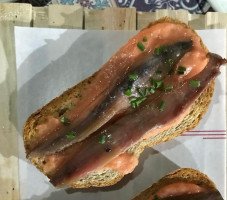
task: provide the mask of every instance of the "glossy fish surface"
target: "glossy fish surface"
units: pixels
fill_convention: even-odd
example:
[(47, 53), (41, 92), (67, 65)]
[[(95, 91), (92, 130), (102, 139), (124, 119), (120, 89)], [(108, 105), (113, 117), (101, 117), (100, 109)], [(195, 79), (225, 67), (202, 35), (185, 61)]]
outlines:
[[(46, 136), (46, 138), (37, 148), (32, 151), (31, 155), (44, 154), (51, 154), (58, 152), (75, 143), (83, 140), (106, 124), (106, 123), (110, 123), (131, 110), (132, 108), (137, 106), (135, 101), (129, 101), (129, 98), (139, 99), (140, 104), (147, 99), (145, 97), (141, 97), (140, 93), (145, 93), (152, 96), (155, 88), (150, 87), (151, 85), (151, 78), (158, 79), (156, 78), (163, 79), (168, 78), (173, 71), (176, 70), (176, 65), (183, 56), (192, 49), (193, 44), (191, 40), (187, 40), (185, 41), (181, 41), (171, 44), (159, 47), (146, 58), (138, 63), (126, 74), (119, 74), (118, 78), (120, 81), (107, 93), (103, 93), (101, 97), (96, 101), (100, 101), (95, 108), (91, 107), (87, 107), (87, 111), (86, 117), (82, 116), (83, 120), (75, 119), (75, 121), (71, 121), (65, 126), (63, 126), (55, 131), (55, 135)], [(65, 136), (69, 133), (74, 133), (75, 137), (73, 139), (69, 139)]]
[(197, 75), (187, 80), (181, 81), (177, 79), (174, 73), (168, 83), (168, 84), (172, 84), (172, 89), (167, 91), (163, 90), (153, 99), (152, 95), (148, 95), (142, 104), (134, 109), (132, 109), (125, 115), (118, 119), (113, 123), (96, 132), (85, 140), (77, 144), (72, 145), (62, 153), (56, 154), (56, 156), (63, 156), (62, 162), (58, 166), (57, 172), (49, 180), (56, 186), (67, 184), (80, 178), (87, 174), (87, 173), (95, 170), (104, 165), (126, 150), (131, 146), (135, 144), (148, 135), (151, 137), (167, 129), (171, 126), (180, 122), (188, 113), (192, 104), (208, 86), (211, 81), (219, 74), (219, 67), (227, 61), (214, 54), (208, 54), (209, 62), (205, 68)]

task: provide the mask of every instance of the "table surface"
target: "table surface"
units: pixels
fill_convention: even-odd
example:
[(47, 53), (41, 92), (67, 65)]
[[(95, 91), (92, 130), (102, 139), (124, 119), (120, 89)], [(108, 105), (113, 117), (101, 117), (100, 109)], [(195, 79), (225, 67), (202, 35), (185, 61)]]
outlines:
[(195, 14), (191, 14), (184, 10), (158, 10), (155, 12), (137, 12), (135, 8), (107, 8), (103, 10), (91, 10), (84, 8), (79, 5), (51, 5), (47, 7), (33, 7), (28, 4), (0, 4), (0, 110), (0, 167), (0, 198), (5, 200), (20, 199), (19, 189), (18, 162), (18, 153), (17, 138), (18, 132), (16, 124), (17, 119), (16, 112), (16, 89), (17, 89), (15, 57), (14, 40), (13, 28), (15, 25), (20, 26), (48, 27), (63, 28), (93, 29), (100, 30), (138, 30), (146, 26), (151, 22), (160, 18), (166, 16), (181, 20), (195, 29), (227, 28), (227, 14), (214, 12), (209, 12), (205, 15)]

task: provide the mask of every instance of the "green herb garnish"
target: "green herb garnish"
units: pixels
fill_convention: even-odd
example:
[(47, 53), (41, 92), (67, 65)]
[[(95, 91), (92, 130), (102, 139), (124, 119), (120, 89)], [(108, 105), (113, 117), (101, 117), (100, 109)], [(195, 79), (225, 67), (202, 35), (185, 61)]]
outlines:
[(137, 106), (136, 101), (131, 101), (130, 103), (132, 108), (136, 108)]
[(101, 144), (105, 144), (106, 140), (106, 135), (101, 135), (99, 138), (99, 143)]
[(130, 81), (134, 81), (138, 79), (138, 74), (134, 73), (133, 73), (128, 76)]
[(131, 102), (136, 100), (138, 98), (134, 96), (130, 96), (132, 97), (129, 97), (129, 101)]
[(155, 81), (155, 88), (160, 88), (162, 86), (163, 82), (164, 81)]
[(130, 103), (133, 108), (135, 108), (139, 106), (142, 102), (146, 100), (146, 97), (137, 97), (136, 99), (131, 101)]
[(137, 45), (138, 48), (142, 51), (146, 50), (145, 49), (145, 47), (142, 42), (138, 42)]
[(67, 139), (72, 140), (76, 137), (76, 133), (72, 131), (71, 131), (67, 133), (66, 136)]
[(165, 106), (165, 102), (163, 100), (159, 103), (158, 108), (160, 112), (164, 111)]
[(147, 37), (145, 35), (143, 38), (143, 42), (147, 42)]
[(155, 89), (159, 88), (163, 85), (163, 81), (162, 80), (158, 80), (152, 79), (150, 80), (152, 85), (153, 85)]
[(127, 96), (130, 96), (132, 93), (131, 89), (129, 88), (123, 93)]
[(138, 91), (139, 95), (143, 97), (146, 96), (145, 93), (145, 89), (143, 88), (137, 88), (137, 93)]
[(66, 126), (70, 124), (70, 121), (67, 117), (63, 116), (60, 118), (60, 122)]
[(152, 86), (148, 88), (150, 93), (153, 94), (155, 93), (155, 88), (156, 87)]
[(145, 88), (144, 91), (145, 96), (147, 96), (151, 93), (150, 92), (149, 88)]
[(189, 84), (192, 88), (196, 88), (200, 87), (200, 81), (198, 80), (190, 80)]
[(186, 69), (184, 66), (179, 66), (177, 70), (177, 72), (179, 75), (183, 75), (185, 73)]
[(150, 92), (149, 88), (145, 88), (147, 87), (143, 88), (137, 88), (137, 91), (141, 97), (145, 97), (149, 95), (150, 93)]
[(146, 97), (138, 97), (136, 101), (138, 102), (136, 102), (137, 104), (138, 107), (142, 102), (146, 100)]
[(160, 55), (165, 52), (166, 52), (166, 50), (165, 46), (161, 46), (154, 49), (154, 54), (156, 55)]

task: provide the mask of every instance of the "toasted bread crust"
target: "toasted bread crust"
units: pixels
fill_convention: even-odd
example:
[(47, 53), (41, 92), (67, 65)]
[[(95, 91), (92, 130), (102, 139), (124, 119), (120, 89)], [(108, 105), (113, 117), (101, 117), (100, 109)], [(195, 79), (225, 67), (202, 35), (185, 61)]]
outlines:
[[(127, 151), (133, 154), (139, 158), (140, 155), (146, 147), (151, 147), (155, 145), (172, 139), (180, 135), (184, 132), (193, 128), (198, 124), (204, 114), (207, 110), (213, 94), (214, 88), (214, 80), (209, 86), (194, 103), (189, 114), (185, 117), (181, 123), (176, 126), (153, 137), (145, 141), (142, 141), (138, 144), (132, 147)], [(24, 128), (24, 143), (26, 152), (29, 152), (30, 148), (30, 142), (36, 133), (36, 127), (40, 120), (41, 121), (47, 116), (54, 113), (57, 109), (61, 108), (70, 103), (70, 100), (76, 97), (72, 94), (79, 93), (90, 82), (92, 82), (92, 79), (96, 76), (94, 75), (86, 79), (80, 83), (64, 92), (63, 94), (56, 98), (51, 101), (42, 108), (37, 111), (30, 116), (26, 122)], [(108, 186), (113, 185), (120, 181), (124, 176), (118, 172), (113, 170), (108, 170), (104, 171), (99, 171), (90, 173), (84, 178), (71, 184), (70, 187), (77, 188), (100, 187)], [(180, 21), (176, 20), (166, 17), (156, 21), (149, 24), (147, 28), (148, 28), (158, 23), (169, 22), (179, 24), (188, 28), (191, 28)], [(43, 173), (43, 164), (41, 159), (37, 158), (34, 158), (30, 161)], [(201, 40), (200, 40), (205, 52), (209, 52), (203, 44)]]
[(192, 183), (213, 191), (213, 190), (216, 191), (217, 190), (215, 184), (210, 180), (208, 176), (202, 173), (197, 170), (189, 168), (181, 168), (167, 175), (162, 178), (156, 183), (155, 183), (150, 187), (148, 188), (133, 199), (134, 200), (147, 200), (153, 195), (160, 189), (165, 186), (169, 184), (179, 182)]

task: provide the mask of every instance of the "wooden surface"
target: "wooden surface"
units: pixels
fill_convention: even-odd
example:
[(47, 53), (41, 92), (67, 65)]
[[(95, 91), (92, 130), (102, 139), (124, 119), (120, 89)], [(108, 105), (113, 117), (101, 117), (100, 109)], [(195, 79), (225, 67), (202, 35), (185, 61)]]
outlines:
[(13, 29), (14, 25), (29, 26), (31, 25), (32, 17), (32, 8), (30, 5), (10, 4), (10, 6), (7, 4), (2, 4), (0, 7), (0, 111), (1, 109), (0, 116), (0, 199), (3, 200), (19, 199), (18, 165), (18, 144), (17, 140), (18, 134), (16, 125), (17, 121), (16, 114), (16, 68), (15, 61), (14, 38)]
[(84, 19), (85, 29), (93, 29), (102, 30), (106, 29), (111, 30), (136, 30), (136, 12), (135, 8), (121, 8), (123, 9), (115, 8), (107, 8), (104, 10), (90, 10), (86, 9), (84, 13)]
[(81, 6), (77, 5), (73, 5), (71, 6), (67, 5), (63, 6), (59, 5), (53, 5), (51, 6), (38, 8), (40, 7), (34, 7), (33, 10), (33, 15), (32, 26), (37, 27), (51, 27), (72, 28), (77, 28), (82, 29), (83, 23), (83, 10)]
[(18, 199), (19, 194), (18, 183), (18, 170), (17, 147), (17, 132), (15, 127), (12, 122), (16, 120), (15, 104), (16, 88), (16, 72), (15, 68), (14, 59), (8, 55), (13, 54), (14, 49), (13, 40), (6, 42), (9, 38), (13, 38), (11, 34), (12, 32), (12, 27), (9, 22), (7, 24), (0, 22), (0, 85), (0, 105), (1, 109), (0, 116), (0, 199)]
[(167, 16), (178, 19), (190, 25), (195, 29), (216, 28), (227, 28), (227, 14), (219, 13), (208, 13), (205, 15), (192, 15), (183, 10), (176, 11), (166, 10), (162, 10), (152, 13), (137, 12), (134, 8), (127, 9), (113, 8), (108, 8), (104, 10), (90, 10), (84, 9), (78, 5), (71, 6), (55, 5), (51, 5), (48, 7), (38, 7), (34, 8), (27, 4), (0, 4), (0, 110), (1, 108), (0, 117), (0, 200), (6, 200), (19, 199), (18, 156), (17, 141), (18, 133), (16, 125), (16, 71), (13, 29), (14, 25), (26, 26), (43, 27), (91, 29), (128, 30), (132, 30), (141, 29), (146, 26), (151, 22), (162, 17)]

